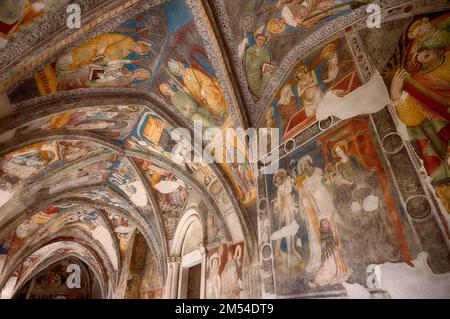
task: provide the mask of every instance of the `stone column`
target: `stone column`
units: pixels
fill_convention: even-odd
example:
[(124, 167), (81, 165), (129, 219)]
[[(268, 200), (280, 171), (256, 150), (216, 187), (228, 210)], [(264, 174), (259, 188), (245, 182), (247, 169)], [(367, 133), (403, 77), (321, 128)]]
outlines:
[(164, 291), (164, 298), (167, 299), (177, 299), (178, 283), (180, 266), (181, 262), (181, 258), (172, 256), (167, 258), (168, 262), (168, 267), (167, 278)]

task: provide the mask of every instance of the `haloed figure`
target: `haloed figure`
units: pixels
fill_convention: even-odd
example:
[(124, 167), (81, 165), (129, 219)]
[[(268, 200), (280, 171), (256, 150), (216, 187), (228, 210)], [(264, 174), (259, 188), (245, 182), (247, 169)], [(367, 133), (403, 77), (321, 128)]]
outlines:
[(165, 96), (169, 98), (173, 106), (185, 117), (193, 121), (202, 121), (202, 125), (207, 128), (215, 126), (213, 122), (209, 119), (211, 116), (210, 112), (206, 108), (199, 106), (197, 102), (188, 94), (182, 91), (173, 88), (167, 83), (162, 83), (159, 88), (161, 93)]
[(249, 88), (253, 95), (259, 98), (262, 94), (271, 77), (271, 68), (267, 65), (271, 63), (271, 55), (266, 45), (267, 37), (264, 33), (260, 33), (255, 36), (256, 43), (253, 45), (247, 48), (244, 56), (243, 63)]

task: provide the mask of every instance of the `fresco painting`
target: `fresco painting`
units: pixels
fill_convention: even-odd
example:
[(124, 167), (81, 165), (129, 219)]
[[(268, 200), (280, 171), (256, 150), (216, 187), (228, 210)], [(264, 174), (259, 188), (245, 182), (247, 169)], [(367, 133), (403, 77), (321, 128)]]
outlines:
[(66, 140), (60, 141), (54, 141), (40, 142), (20, 149), (4, 156), (0, 160), (0, 205), (5, 204), (16, 192), (24, 187), (28, 181), (38, 178), (46, 174), (52, 169), (63, 166), (68, 163), (76, 161), (102, 149), (101, 147), (90, 142)]
[(70, 1), (66, 0), (3, 0), (0, 4), (0, 49), (4, 47), (14, 35), (22, 31), (26, 31), (36, 24), (39, 20), (43, 20), (44, 16), (61, 8)]
[[(231, 27), (235, 37), (239, 56), (246, 77), (248, 88), (255, 101), (259, 100), (278, 65), (286, 54), (318, 28), (338, 17), (350, 14), (353, 9), (368, 3), (368, 1), (332, 0), (325, 1), (321, 0), (252, 0), (244, 2), (226, 1)], [(327, 60), (333, 58), (329, 56)]]
[(416, 17), (411, 23), (401, 39), (397, 50), (384, 71), (386, 80), (390, 85), (390, 92), (398, 118), (407, 130), (405, 138), (410, 140), (417, 154), (422, 161), (427, 173), (431, 178), (437, 194), (441, 199), (446, 209), (450, 212), (449, 200), (450, 196), (450, 166), (449, 162), (450, 118), (448, 110), (450, 105), (450, 36), (448, 28), (450, 21), (450, 13), (436, 13), (431, 15)]
[(36, 85), (41, 96), (61, 91), (89, 88), (102, 88), (127, 87), (153, 91), (190, 121), (202, 120), (205, 127), (229, 125), (232, 120), (214, 69), (209, 59), (189, 8), (184, 0), (174, 0), (141, 13), (132, 19), (120, 25), (111, 32), (102, 34), (89, 39), (56, 58), (54, 62), (35, 72)]
[(148, 150), (160, 153), (170, 158), (172, 157), (171, 151), (176, 142), (171, 140), (170, 133), (170, 126), (158, 115), (144, 107), (133, 105), (113, 105), (115, 106), (86, 107), (59, 113), (36, 120), (21, 126), (15, 130), (15, 134), (26, 134), (35, 133), (41, 130), (59, 130), (64, 129), (76, 131), (88, 131), (113, 140), (128, 147), (146, 151)]
[(297, 64), (276, 95), (271, 105), (266, 112), (263, 118), (262, 126), (266, 127), (279, 128), (281, 139), (285, 141), (291, 138), (301, 131), (313, 124), (316, 120), (316, 111), (325, 94), (330, 91), (340, 98), (361, 86), (361, 82), (357, 73), (353, 58), (345, 38), (341, 38), (332, 42), (328, 43), (309, 55)]
[(271, 239), (273, 248), (275, 276), (277, 294), (287, 296), (308, 294), (313, 295), (318, 292), (342, 289), (342, 283), (357, 283), (366, 286), (366, 269), (369, 264), (380, 264), (386, 262), (409, 262), (416, 249), (413, 239), (409, 238), (410, 228), (406, 216), (392, 190), (394, 186), (389, 179), (375, 143), (371, 137), (368, 118), (360, 117), (345, 122), (333, 129), (302, 146), (280, 159), (280, 168), (276, 173), (265, 178), (271, 210)]
[(242, 272), (244, 256), (244, 244), (241, 243), (233, 245), (229, 246), (226, 244), (222, 245), (215, 249), (208, 251), (207, 264), (207, 277), (206, 298), (211, 299), (219, 298), (228, 299), (240, 299), (243, 288)]
[(132, 235), (136, 228), (136, 226), (128, 221), (128, 219), (122, 215), (115, 212), (108, 212), (108, 217), (113, 227), (114, 232), (118, 240), (119, 248), (122, 258), (125, 258), (128, 250), (130, 239)]
[(167, 236), (171, 239), (173, 237), (187, 199), (191, 190), (189, 186), (186, 185), (184, 181), (176, 177), (174, 173), (154, 165), (152, 162), (140, 159), (136, 159), (141, 169), (144, 171), (153, 190), (161, 212)]
[[(86, 277), (91, 275), (90, 274), (84, 263), (74, 258), (68, 258), (57, 263), (51, 266), (37, 274), (16, 293), (16, 299), (89, 299), (91, 295), (91, 291), (92, 287), (90, 286), (91, 280)], [(78, 265), (80, 269), (80, 287), (69, 288), (67, 284), (70, 273), (66, 271), (70, 265)]]
[[(45, 226), (49, 231), (54, 232), (58, 231), (65, 227), (78, 227), (87, 231), (92, 234), (95, 239), (99, 241), (101, 245), (106, 244), (112, 245), (111, 238), (107, 230), (107, 226), (105, 222), (93, 208), (76, 204), (66, 204), (58, 206), (52, 206), (34, 214), (23, 222), (16, 228), (14, 236), (8, 252), (8, 259), (12, 257), (28, 238), (30, 238)], [(107, 246), (107, 252), (111, 252), (112, 246)], [(104, 238), (109, 238), (108, 242), (104, 242)]]
[[(254, 203), (256, 199), (256, 186), (251, 164), (250, 162), (248, 149), (242, 143), (237, 135), (236, 131), (229, 132), (228, 130), (222, 133), (215, 132), (209, 136), (207, 148), (209, 149), (207, 154), (211, 154), (215, 160), (223, 169), (232, 182), (240, 201), (246, 206), (248, 206)], [(192, 167), (195, 172), (199, 168)]]

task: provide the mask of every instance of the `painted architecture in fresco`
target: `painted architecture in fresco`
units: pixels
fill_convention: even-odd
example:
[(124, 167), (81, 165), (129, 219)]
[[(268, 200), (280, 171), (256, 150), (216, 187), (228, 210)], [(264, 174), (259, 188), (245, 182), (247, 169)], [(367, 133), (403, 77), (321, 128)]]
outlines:
[[(381, 28), (368, 28), (368, 0), (190, 0), (124, 1), (76, 0), (81, 9), (82, 27), (74, 30), (66, 27), (68, 1), (36, 0), (0, 0), (0, 298), (45, 299), (125, 299), (370, 298), (450, 298), (450, 242), (449, 81), (450, 7), (447, 0), (383, 1)], [(252, 162), (247, 139), (226, 129), (273, 128), (261, 135), (260, 144), (279, 133), (279, 141), (270, 140), (268, 151)], [(67, 284), (74, 283), (69, 266), (80, 271), (82, 285), (70, 290)], [(209, 152), (214, 162), (179, 161)]]

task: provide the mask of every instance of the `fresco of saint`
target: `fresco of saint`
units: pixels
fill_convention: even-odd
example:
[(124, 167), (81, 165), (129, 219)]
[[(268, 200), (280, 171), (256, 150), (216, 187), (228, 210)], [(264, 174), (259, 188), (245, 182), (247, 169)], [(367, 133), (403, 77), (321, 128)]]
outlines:
[(287, 24), (300, 28), (311, 28), (326, 18), (344, 11), (351, 9), (350, 5), (346, 4), (352, 1), (338, 0), (278, 0), (276, 6), (281, 9), (283, 17)]
[(390, 90), (392, 99), (399, 119), (406, 127), (410, 140), (413, 144), (435, 186), (438, 193), (445, 203), (448, 199), (447, 190), (450, 186), (449, 142), (450, 138), (449, 112), (450, 102), (450, 35), (449, 31), (450, 19), (450, 13), (438, 16), (431, 20), (427, 17), (418, 18), (410, 26), (406, 35), (404, 48), (401, 53), (405, 62), (397, 66), (398, 68), (392, 78)]
[(281, 86), (272, 103), (274, 116), (279, 124), (271, 127), (279, 127), (282, 140), (286, 141), (300, 131), (305, 129), (316, 121), (316, 112), (326, 93), (330, 91), (337, 96), (342, 97), (351, 92), (362, 84), (356, 72), (355, 66), (347, 45), (344, 39), (338, 39), (327, 44), (301, 61), (298, 65), (294, 67), (286, 82)]
[(191, 66), (186, 66), (182, 63), (171, 59), (168, 63), (170, 71), (182, 81), (183, 87), (186, 91), (189, 94), (199, 103), (205, 106), (216, 119), (223, 121), (227, 116), (227, 106), (219, 85), (216, 81), (200, 70)]
[(265, 33), (259, 33), (255, 35), (256, 43), (248, 47), (245, 51), (243, 59), (243, 65), (247, 78), (247, 82), (249, 86), (250, 92), (258, 98), (261, 96), (266, 86), (270, 79), (273, 68), (270, 64), (272, 60), (270, 51), (266, 45), (267, 37)]
[(0, 2), (0, 48), (6, 45), (9, 39), (16, 33), (28, 28), (37, 20), (43, 17), (46, 12), (51, 11), (56, 11), (69, 1), (67, 0), (4, 0)]
[(185, 92), (172, 87), (169, 83), (162, 83), (159, 87), (161, 93), (165, 96), (169, 98), (172, 104), (184, 117), (193, 121), (202, 121), (202, 125), (206, 128), (213, 127), (217, 126), (218, 123), (211, 118), (211, 113), (205, 108), (199, 105), (193, 97)]
[(110, 62), (114, 60), (122, 60), (129, 56), (132, 52), (138, 55), (145, 55), (152, 51), (153, 49), (150, 43), (143, 41), (134, 41), (131, 37), (121, 34), (108, 33), (96, 37), (80, 45), (58, 59), (56, 68), (58, 72), (63, 73), (66, 71), (76, 70), (85, 65), (93, 64), (93, 62), (98, 60), (104, 63)]

